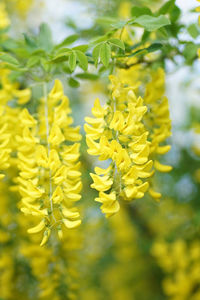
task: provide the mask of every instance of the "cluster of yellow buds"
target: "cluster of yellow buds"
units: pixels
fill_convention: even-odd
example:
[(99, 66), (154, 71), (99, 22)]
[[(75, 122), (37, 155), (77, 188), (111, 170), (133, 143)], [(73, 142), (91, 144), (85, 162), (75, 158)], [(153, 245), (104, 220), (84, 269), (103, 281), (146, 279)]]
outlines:
[(155, 242), (152, 249), (152, 253), (156, 258), (159, 265), (166, 274), (166, 276), (163, 281), (163, 288), (166, 294), (169, 298), (173, 300), (177, 299), (188, 300), (186, 299), (198, 300), (200, 297), (200, 278), (199, 274), (200, 270), (200, 245), (199, 241), (193, 241), (189, 246), (184, 240), (180, 239), (171, 244), (161, 241)]
[(44, 83), (44, 96), (41, 100), (40, 111), (38, 115), (38, 121), (25, 109), (20, 113), (21, 127), (21, 134), (16, 137), (18, 144), (18, 161), (19, 175), (16, 180), (19, 191), (22, 197), (21, 204), (21, 209), (24, 214), (34, 216), (39, 223), (34, 227), (28, 230), (29, 233), (37, 233), (44, 231), (43, 237), (41, 245), (44, 245), (48, 240), (53, 226), (57, 227), (59, 238), (62, 238), (63, 233), (62, 228), (62, 223), (68, 228), (74, 228), (80, 225), (81, 222), (79, 212), (73, 206), (74, 202), (80, 200), (81, 196), (80, 193), (82, 186), (80, 175), (79, 149), (80, 144), (75, 142), (81, 139), (79, 132), (79, 128), (74, 128), (70, 126), (74, 120), (68, 115), (71, 111), (69, 107), (69, 100), (64, 94), (62, 85), (60, 81), (56, 80), (53, 88), (48, 95)]
[(145, 94), (143, 98), (139, 95), (139, 91), (140, 81), (133, 84), (124, 84), (120, 77), (110, 76), (111, 84), (111, 93), (109, 101), (102, 107), (98, 98), (96, 99), (92, 111), (94, 118), (86, 117), (85, 132), (86, 130), (86, 140), (88, 147), (88, 153), (91, 155), (99, 156), (99, 160), (104, 161), (108, 160), (109, 166), (105, 169), (95, 167), (95, 174), (91, 174), (93, 181), (91, 187), (99, 191), (99, 197), (94, 199), (102, 204), (101, 208), (103, 213), (108, 217), (119, 211), (119, 199), (129, 201), (143, 197), (148, 188), (151, 196), (156, 199), (160, 198), (161, 194), (153, 190), (152, 183), (148, 178), (152, 176), (156, 170), (163, 172), (170, 172), (171, 166), (161, 164), (155, 157), (159, 154), (164, 154), (170, 149), (170, 145), (162, 145), (171, 134), (171, 122), (169, 116), (169, 108), (167, 98), (163, 96), (164, 90), (164, 71), (160, 68), (153, 77), (152, 81), (147, 84)]

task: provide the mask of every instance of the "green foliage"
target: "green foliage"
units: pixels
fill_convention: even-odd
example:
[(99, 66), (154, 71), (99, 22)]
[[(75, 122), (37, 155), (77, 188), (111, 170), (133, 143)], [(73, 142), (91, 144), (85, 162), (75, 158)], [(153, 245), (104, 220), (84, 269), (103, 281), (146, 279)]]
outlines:
[(88, 62), (87, 58), (85, 54), (79, 50), (75, 50), (76, 55), (79, 62), (80, 67), (85, 71), (87, 71), (88, 67)]
[(183, 51), (183, 55), (186, 61), (186, 63), (191, 64), (195, 57), (197, 57), (197, 53), (198, 45), (195, 45), (195, 44), (191, 42), (187, 42), (185, 45), (185, 47)]
[(197, 38), (199, 34), (199, 30), (196, 24), (190, 24), (187, 29), (188, 32), (192, 38), (196, 39)]
[[(80, 29), (76, 33), (76, 25), (72, 26), (74, 33), (65, 38), (58, 45), (53, 43), (51, 30), (47, 23), (41, 24), (38, 35), (33, 35), (26, 33), (23, 34), (25, 40), (16, 40), (10, 37), (4, 38), (1, 42), (1, 53), (0, 60), (5, 62), (11, 70), (26, 75), (27, 72), (31, 78), (38, 81), (53, 77), (53, 72), (60, 70), (65, 73), (71, 86), (75, 87), (79, 85), (73, 80), (85, 79), (94, 80), (94, 78), (101, 76), (106, 72), (112, 72), (115, 63), (119, 67), (125, 68), (127, 67), (122, 60), (123, 58), (136, 56), (140, 61), (145, 63), (145, 55), (159, 50), (156, 61), (151, 64), (165, 66), (165, 60), (169, 59), (174, 63), (174, 57), (182, 54), (187, 64), (191, 64), (193, 60), (197, 58), (197, 48), (199, 47), (192, 42), (178, 40), (172, 47), (170, 39), (177, 38), (179, 33), (183, 30), (183, 26), (180, 21), (181, 12), (174, 0), (166, 1), (159, 9), (155, 10), (141, 4), (140, 6), (133, 5), (131, 9), (131, 19), (123, 20), (113, 16), (111, 17), (106, 15), (96, 18), (96, 24), (100, 33), (98, 36), (97, 29), (93, 28), (87, 31), (88, 37), (83, 44), (79, 44), (79, 40), (82, 36)], [(144, 28), (140, 39), (137, 43), (130, 45), (121, 39), (124, 28), (128, 29), (133, 37), (137, 26)], [(199, 33), (198, 27), (194, 24), (190, 24), (186, 29), (192, 38), (196, 39)], [(90, 73), (90, 66), (95, 65), (98, 74), (94, 76)], [(84, 71), (77, 76), (77, 67), (80, 67)], [(155, 37), (152, 41), (151, 31), (155, 32)], [(74, 73), (73, 79), (70, 75)], [(150, 46), (146, 47), (147, 42)]]
[(51, 51), (53, 48), (53, 44), (51, 31), (48, 25), (49, 24), (44, 23), (42, 24), (41, 24), (38, 37), (38, 44), (37, 42), (38, 47), (44, 49), (46, 51)]
[(107, 43), (102, 43), (100, 47), (100, 49), (99, 53), (100, 59), (104, 66), (107, 67), (110, 61), (111, 57), (111, 48), (109, 44)]
[(131, 13), (133, 17), (139, 17), (143, 15), (148, 15), (152, 16), (153, 14), (151, 10), (147, 7), (143, 7), (133, 6), (131, 10)]
[(77, 58), (76, 52), (75, 51), (71, 51), (70, 55), (69, 56), (69, 67), (72, 72), (73, 72), (76, 66)]
[(154, 31), (162, 27), (170, 24), (170, 22), (168, 18), (163, 15), (159, 15), (158, 17), (154, 17), (149, 15), (142, 15), (134, 19), (129, 21), (129, 24), (136, 24), (140, 25), (146, 29), (148, 31)]
[(19, 66), (17, 65), (19, 65), (19, 61), (15, 58), (9, 54), (4, 53), (0, 53), (0, 60), (3, 62), (5, 62), (11, 65)]
[(112, 45), (113, 45), (123, 50), (125, 50), (125, 46), (123, 42), (124, 41), (119, 40), (121, 39), (111, 38), (113, 39), (109, 39), (108, 42), (109, 43)]
[(72, 34), (74, 35), (71, 35), (63, 40), (62, 42), (55, 46), (55, 48), (61, 48), (69, 45), (72, 44), (77, 40), (78, 40), (79, 36), (76, 34)]

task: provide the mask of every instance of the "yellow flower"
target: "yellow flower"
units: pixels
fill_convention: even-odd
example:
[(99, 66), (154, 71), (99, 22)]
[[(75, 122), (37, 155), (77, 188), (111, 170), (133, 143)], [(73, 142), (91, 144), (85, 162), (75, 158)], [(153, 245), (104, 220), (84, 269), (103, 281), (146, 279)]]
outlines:
[(114, 191), (108, 194), (103, 192), (101, 192), (99, 194), (99, 198), (95, 198), (95, 201), (102, 203), (101, 209), (104, 214), (105, 212), (106, 217), (109, 217), (118, 212), (120, 208), (119, 203), (117, 200), (116, 196), (116, 192)]

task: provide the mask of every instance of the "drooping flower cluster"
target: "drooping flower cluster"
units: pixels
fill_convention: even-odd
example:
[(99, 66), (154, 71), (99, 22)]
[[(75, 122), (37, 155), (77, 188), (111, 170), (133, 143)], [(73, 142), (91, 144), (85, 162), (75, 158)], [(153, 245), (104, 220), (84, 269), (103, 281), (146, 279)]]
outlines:
[(25, 109), (21, 112), (20, 117), (22, 130), (22, 134), (16, 137), (18, 144), (18, 167), (20, 171), (16, 181), (22, 198), (20, 206), (25, 215), (30, 215), (34, 216), (38, 223), (35, 227), (29, 229), (28, 233), (38, 233), (43, 231), (44, 233), (41, 245), (46, 243), (50, 235), (52, 227), (56, 226), (60, 238), (62, 238), (62, 223), (68, 228), (74, 228), (81, 224), (79, 212), (72, 205), (81, 198), (80, 193), (82, 185), (80, 178), (81, 174), (79, 170), (80, 166), (79, 157), (79, 150), (80, 144), (75, 142), (80, 140), (79, 128), (73, 128), (70, 126), (74, 120), (68, 115), (71, 111), (69, 107), (69, 100), (64, 94), (62, 85), (60, 81), (56, 80), (53, 88), (47, 96), (45, 85), (44, 88), (44, 96), (41, 104), (42, 109), (38, 116), (38, 121)]
[(99, 191), (99, 197), (94, 199), (102, 204), (101, 208), (108, 218), (119, 210), (119, 199), (130, 201), (138, 198), (142, 198), (147, 190), (153, 198), (158, 199), (162, 196), (153, 189), (152, 182), (149, 178), (154, 174), (155, 170), (162, 172), (169, 172), (171, 167), (160, 163), (156, 157), (160, 154), (164, 154), (170, 150), (170, 146), (163, 144), (167, 138), (171, 135), (171, 121), (169, 115), (169, 107), (167, 98), (163, 96), (164, 92), (164, 70), (158, 69), (151, 81), (147, 84), (144, 99), (139, 95), (141, 82), (137, 81), (131, 84), (131, 80), (125, 84), (120, 75), (118, 77), (110, 76), (111, 84), (111, 95), (109, 101), (102, 107), (98, 99), (96, 99), (92, 111), (94, 118), (86, 118), (85, 129), (89, 155), (98, 155), (100, 160), (106, 160), (110, 163), (108, 169), (95, 168), (95, 174), (91, 174), (94, 183), (90, 186)]
[[(0, 171), (2, 171), (6, 169), (10, 166), (10, 164), (9, 162), (11, 149), (9, 147), (10, 135), (8, 132), (8, 124), (6, 120), (5, 109), (3, 105), (1, 105), (0, 108)], [(6, 174), (0, 174), (0, 179), (2, 179), (5, 175)]]
[(80, 231), (76, 230), (72, 231), (70, 230), (63, 237), (62, 243), (57, 245), (56, 256), (53, 247), (41, 247), (36, 243), (23, 243), (20, 250), (22, 255), (29, 261), (33, 276), (34, 276), (37, 283), (37, 299), (49, 299), (62, 300), (64, 296), (68, 299), (78, 299), (77, 293), (78, 295), (77, 289), (79, 288), (76, 263), (77, 264), (79, 259), (78, 255), (78, 251), (80, 247)]
[(10, 25), (10, 21), (5, 7), (5, 5), (2, 1), (2, 3), (0, 3), (0, 29), (3, 29), (9, 26)]
[[(0, 66), (1, 75), (0, 76), (0, 86), (1, 84), (0, 93), (0, 134), (1, 132), (0, 139), (0, 160), (1, 158), (0, 167), (0, 171), (4, 171), (11, 165), (13, 161), (10, 157), (10, 153), (16, 150), (14, 141), (13, 136), (13, 132), (17, 133), (18, 124), (16, 124), (14, 117), (16, 117), (20, 110), (16, 107), (12, 107), (8, 105), (9, 101), (17, 101), (18, 104), (23, 104), (29, 101), (31, 96), (31, 92), (29, 88), (24, 89), (20, 89), (18, 84), (12, 83), (9, 79), (9, 75), (10, 71), (4, 68), (3, 63)], [(0, 174), (0, 177), (3, 178), (5, 174)]]
[(157, 259), (159, 265), (165, 273), (166, 276), (163, 281), (163, 288), (165, 293), (171, 300), (180, 299), (185, 300), (189, 299), (198, 300), (200, 297), (200, 287), (199, 289), (200, 281), (200, 246), (199, 241), (194, 241), (188, 246), (185, 241), (180, 238), (171, 244), (161, 241), (155, 242), (153, 246), (152, 251), (153, 256)]
[[(139, 95), (141, 92), (145, 100), (143, 101), (148, 108), (148, 110), (144, 117), (145, 124), (150, 134), (148, 138), (151, 143), (150, 146), (150, 157), (154, 162), (154, 166), (155, 172), (167, 172), (171, 171), (172, 167), (159, 162), (161, 156), (165, 154), (170, 150), (171, 146), (167, 144), (167, 140), (171, 135), (171, 121), (170, 116), (168, 99), (165, 95), (165, 74), (163, 69), (159, 68), (157, 70), (148, 72), (145, 68), (144, 70), (141, 65), (137, 65), (132, 67), (127, 70), (118, 70), (118, 75), (121, 81), (126, 85), (136, 85), (140, 81), (141, 85), (135, 94)], [(153, 197), (157, 202), (162, 197), (161, 193), (157, 189), (155, 180), (149, 180), (150, 187), (148, 191), (151, 197)]]
[(16, 99), (18, 105), (19, 103), (20, 105), (25, 104), (30, 100), (31, 96), (31, 91), (29, 88), (21, 89), (18, 83), (16, 82), (12, 82), (9, 78), (10, 70), (4, 68), (2, 63), (1, 70), (0, 83), (1, 81), (0, 99), (2, 104), (6, 104), (8, 101)]
[[(197, 12), (200, 12), (200, 7), (199, 5), (196, 9)], [(198, 23), (200, 26), (200, 16), (198, 16)], [(199, 2), (200, 2), (200, 0), (196, 0)]]
[(90, 186), (99, 191), (99, 197), (94, 199), (102, 204), (101, 208), (108, 218), (119, 210), (119, 200), (120, 198), (128, 201), (143, 197), (148, 187), (148, 182), (144, 180), (152, 175), (151, 169), (153, 165), (152, 160), (149, 160), (150, 144), (147, 138), (148, 132), (143, 122), (144, 115), (147, 111), (147, 107), (145, 106), (141, 97), (137, 97), (134, 92), (135, 87), (126, 87), (114, 76), (110, 77), (112, 85), (111, 97), (107, 104), (102, 107), (98, 99), (96, 99), (92, 112), (95, 118), (85, 118), (90, 125), (85, 124), (86, 138), (87, 144), (89, 148), (88, 153), (92, 155), (99, 155), (99, 160), (110, 160), (110, 164), (107, 169), (95, 168), (95, 174), (91, 174), (94, 183)]
[[(145, 120), (148, 125), (149, 130), (150, 134), (149, 138), (151, 143), (150, 146), (150, 156), (154, 161), (154, 167), (156, 171), (163, 172), (167, 172), (171, 171), (172, 167), (167, 165), (161, 164), (158, 159), (158, 155), (163, 155), (167, 153), (171, 148), (171, 146), (166, 144), (166, 139), (171, 136), (171, 123), (169, 111), (169, 105), (168, 100), (166, 96), (164, 96), (165, 88), (165, 75), (163, 69), (159, 68), (157, 71), (152, 74), (152, 79), (146, 86), (145, 94), (144, 99), (145, 103), (148, 107), (148, 113), (145, 117)], [(151, 181), (151, 186), (149, 190), (150, 195), (155, 199), (161, 199), (161, 193), (154, 191)]]

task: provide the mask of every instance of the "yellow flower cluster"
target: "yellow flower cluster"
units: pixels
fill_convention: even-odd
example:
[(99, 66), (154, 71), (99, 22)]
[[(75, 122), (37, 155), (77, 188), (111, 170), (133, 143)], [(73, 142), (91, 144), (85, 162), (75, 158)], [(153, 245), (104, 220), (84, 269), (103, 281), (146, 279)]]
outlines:
[[(200, 12), (200, 7), (199, 5), (196, 9), (197, 12)], [(198, 23), (200, 26), (200, 15), (198, 18)], [(196, 1), (200, 2), (200, 0), (198, 0)]]
[[(150, 133), (149, 138), (151, 143), (150, 146), (150, 156), (154, 161), (154, 167), (156, 171), (163, 172), (167, 172), (171, 171), (172, 167), (170, 166), (161, 164), (157, 158), (157, 155), (163, 155), (167, 153), (171, 149), (171, 145), (166, 145), (166, 139), (171, 136), (171, 123), (169, 111), (169, 105), (167, 97), (164, 96), (165, 88), (165, 75), (163, 69), (159, 68), (157, 71), (152, 74), (152, 79), (146, 86), (144, 98), (145, 103), (148, 107), (148, 113), (145, 120), (148, 126)], [(153, 188), (151, 182), (151, 186), (149, 190), (150, 195), (155, 199), (160, 199), (161, 195), (159, 192), (155, 192)]]
[[(10, 166), (9, 161), (11, 149), (9, 147), (10, 135), (8, 132), (8, 124), (6, 118), (4, 105), (0, 105), (0, 171), (2, 171), (6, 169)], [(5, 175), (6, 174), (0, 174), (0, 179), (2, 179)]]
[(135, 95), (134, 91), (135, 87), (124, 87), (117, 77), (111, 75), (110, 79), (112, 84), (111, 98), (103, 108), (97, 98), (92, 111), (94, 118), (86, 118), (86, 122), (91, 125), (85, 124), (86, 137), (86, 141), (89, 148), (88, 153), (92, 155), (99, 155), (99, 160), (110, 160), (110, 164), (107, 169), (95, 168), (95, 174), (91, 174), (94, 183), (90, 186), (99, 192), (99, 197), (94, 200), (102, 203), (101, 210), (108, 217), (119, 211), (119, 200), (120, 198), (128, 201), (143, 197), (148, 187), (148, 182), (144, 182), (144, 179), (152, 175), (151, 169), (153, 165), (152, 160), (149, 160), (150, 144), (147, 139), (148, 133), (143, 122), (144, 115), (147, 111), (147, 107), (143, 103), (143, 99)]
[(52, 248), (45, 247), (41, 247), (35, 243), (24, 243), (20, 249), (21, 253), (25, 258), (29, 260), (31, 269), (34, 276), (37, 281), (38, 291), (37, 299), (48, 300), (48, 299), (57, 300), (62, 300), (64, 295), (70, 300), (77, 299), (77, 289), (79, 288), (78, 281), (77, 268), (76, 264), (78, 263), (78, 252), (77, 252), (80, 247), (80, 236), (79, 232), (75, 231), (72, 232), (68, 231), (67, 235), (65, 235), (62, 242), (59, 246), (57, 244), (56, 256)]
[[(18, 108), (8, 105), (8, 101), (17, 101), (17, 104), (22, 104), (26, 103), (30, 100), (31, 94), (30, 89), (20, 89), (19, 85), (10, 81), (9, 78), (10, 71), (4, 68), (2, 63), (1, 71), (0, 82), (1, 87), (0, 90), (0, 134), (1, 132), (0, 139), (0, 160), (1, 158), (0, 166), (0, 170), (2, 171), (8, 168), (12, 162), (10, 155), (11, 151), (16, 150), (13, 139), (13, 131), (17, 132), (16, 128), (17, 126), (14, 120), (14, 116), (15, 118), (19, 112)], [(4, 174), (0, 174), (0, 178), (4, 178)]]
[(150, 195), (155, 199), (159, 199), (161, 194), (154, 191), (151, 180), (145, 181), (145, 179), (151, 177), (156, 169), (161, 172), (170, 172), (171, 166), (161, 164), (157, 159), (157, 155), (164, 154), (170, 150), (170, 146), (163, 144), (167, 138), (171, 135), (171, 123), (169, 115), (169, 107), (167, 98), (163, 96), (164, 90), (164, 70), (158, 69), (156, 73), (152, 75), (152, 80), (147, 84), (145, 93), (143, 98), (139, 95), (141, 83), (137, 81), (130, 84), (124, 83), (122, 76), (110, 76), (111, 84), (111, 93), (110, 98), (106, 105), (101, 106), (99, 99), (96, 99), (92, 111), (94, 118), (87, 117), (85, 127), (89, 155), (99, 156), (99, 160), (104, 161), (108, 160), (109, 166), (105, 169), (95, 167), (95, 174), (91, 174), (93, 181), (91, 187), (99, 191), (99, 197), (94, 199), (102, 204), (101, 208), (103, 213), (108, 217), (119, 211), (119, 199), (130, 201), (134, 199), (142, 198), (149, 187), (149, 182), (151, 186), (149, 190)]
[(30, 9), (34, 2), (33, 0), (25, 0), (27, 1), (21, 0), (3, 0), (6, 5), (8, 6), (9, 10), (9, 12), (13, 13), (17, 13), (19, 16), (23, 18), (27, 16), (27, 14), (30, 10)]
[[(115, 263), (110, 265), (103, 274), (102, 279), (102, 284), (108, 288), (109, 294), (109, 299), (118, 299), (116, 300), (125, 299), (132, 299), (137, 298), (136, 293), (138, 288), (137, 275), (135, 276), (135, 280), (130, 284), (132, 280), (132, 270), (134, 269), (135, 274), (137, 274), (143, 266), (143, 262), (139, 254), (137, 240), (137, 233), (136, 229), (133, 225), (126, 210), (121, 208), (120, 212), (112, 218), (110, 218), (110, 229), (112, 233), (113, 237), (113, 254), (115, 259)], [(112, 284), (108, 284), (110, 278), (112, 278)]]
[(62, 238), (62, 223), (68, 228), (76, 228), (81, 222), (79, 212), (72, 205), (81, 198), (80, 193), (82, 186), (80, 175), (79, 149), (80, 144), (75, 142), (82, 138), (78, 132), (80, 128), (74, 128), (70, 126), (74, 120), (68, 115), (71, 111), (69, 107), (69, 100), (64, 94), (62, 85), (60, 81), (56, 80), (53, 88), (47, 96), (46, 86), (44, 84), (44, 96), (41, 104), (43, 111), (40, 107), (40, 112), (38, 116), (38, 121), (29, 113), (27, 109), (23, 109), (20, 115), (21, 125), (21, 134), (16, 137), (18, 145), (18, 161), (19, 175), (16, 180), (19, 191), (22, 197), (21, 204), (21, 209), (24, 214), (34, 216), (39, 223), (34, 227), (28, 230), (29, 233), (38, 233), (44, 230), (44, 233), (41, 245), (43, 245), (47, 242), (51, 232), (52, 227), (55, 225), (58, 231), (59, 238)]
[(0, 3), (0, 29), (3, 29), (9, 26), (10, 25), (10, 21), (5, 7), (5, 5), (2, 1), (2, 3)]
[(1, 297), (5, 299), (8, 299), (12, 297), (12, 293), (13, 291), (12, 287), (13, 285), (14, 263), (12, 255), (12, 250), (10, 246), (9, 248), (9, 245), (11, 241), (11, 230), (8, 231), (9, 226), (12, 225), (13, 219), (12, 209), (9, 202), (8, 197), (9, 199), (7, 191), (8, 187), (8, 186), (5, 182), (1, 181), (0, 182), (0, 199), (1, 203), (0, 208), (0, 245), (1, 249), (0, 254), (0, 279)]
[(31, 96), (31, 91), (29, 88), (21, 89), (18, 83), (16, 82), (13, 83), (9, 78), (10, 70), (4, 68), (2, 63), (2, 67), (0, 69), (1, 73), (0, 80), (1, 84), (0, 97), (1, 104), (5, 104), (9, 101), (14, 99), (18, 102), (16, 103), (22, 105), (27, 103), (30, 100)]
[[(148, 112), (144, 116), (144, 120), (148, 130), (150, 134), (148, 138), (151, 143), (150, 146), (150, 159), (154, 160), (154, 165), (155, 171), (163, 172), (167, 172), (171, 171), (172, 167), (170, 166), (164, 165), (159, 162), (158, 156), (163, 155), (170, 150), (171, 146), (166, 144), (167, 138), (171, 136), (171, 123), (169, 109), (169, 105), (168, 100), (165, 95), (165, 74), (163, 69), (159, 68), (157, 70), (150, 73), (145, 71), (140, 65), (131, 67), (127, 70), (118, 70), (118, 75), (121, 81), (126, 85), (135, 85), (141, 80), (141, 84), (140, 88), (137, 92), (139, 94), (141, 89), (144, 96), (144, 103), (148, 108)], [(152, 198), (158, 201), (161, 197), (161, 193), (155, 191), (155, 183), (153, 180), (149, 180), (150, 186), (148, 191)], [(149, 77), (151, 78), (149, 81)]]
[(163, 288), (166, 294), (170, 300), (186, 300), (190, 299), (192, 300), (196, 300), (200, 299), (200, 245), (199, 241), (193, 241), (189, 246), (185, 241), (180, 239), (171, 244), (167, 244), (166, 242), (156, 242), (152, 249), (152, 253), (158, 261), (158, 263), (165, 273), (167, 273), (166, 277), (163, 281)]

